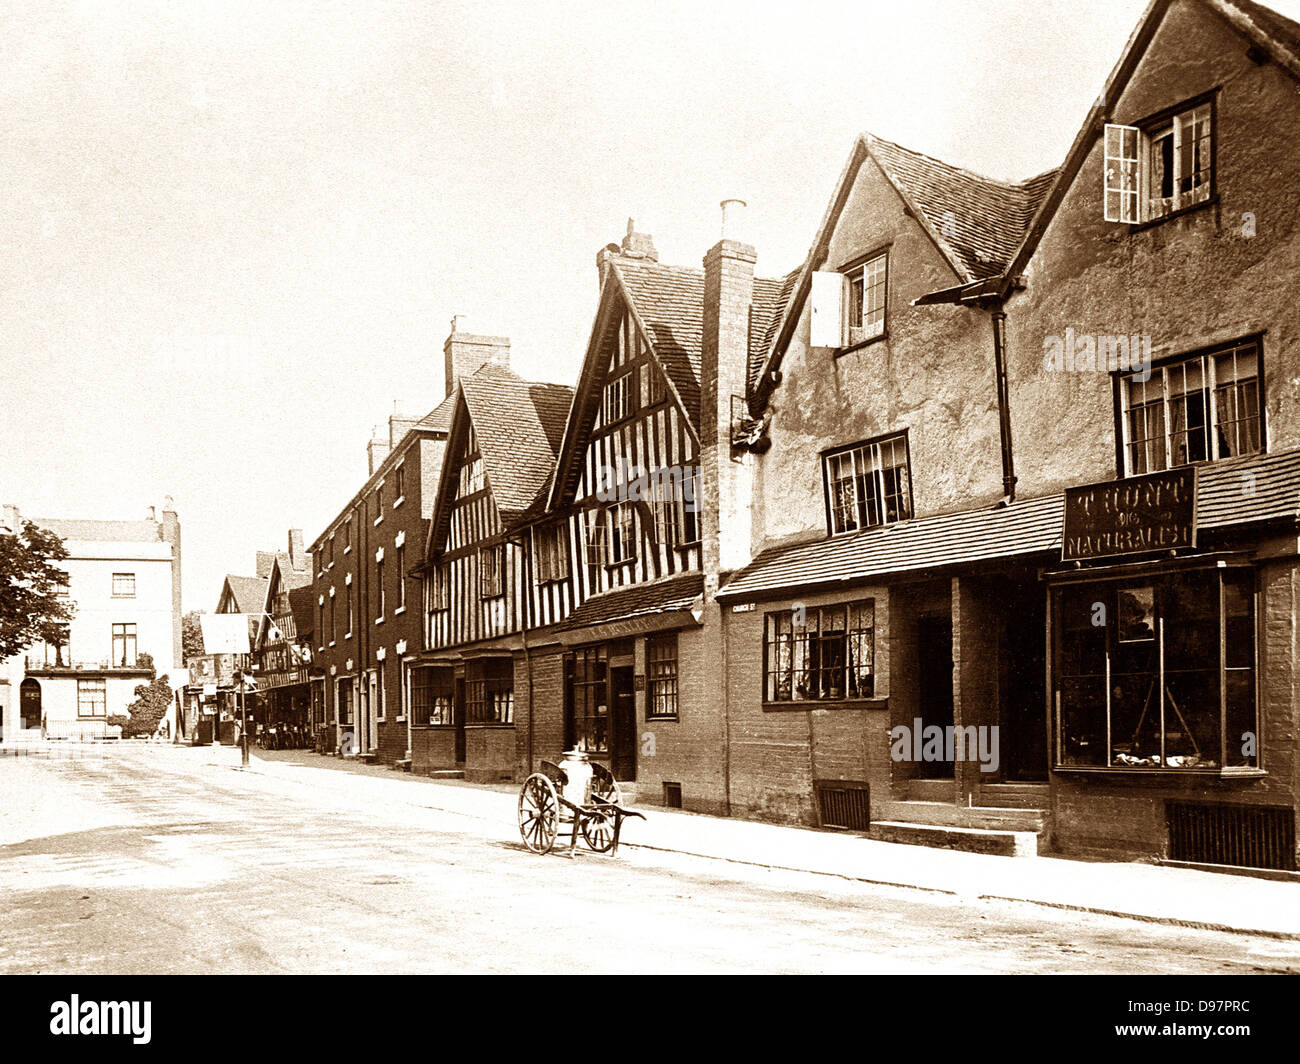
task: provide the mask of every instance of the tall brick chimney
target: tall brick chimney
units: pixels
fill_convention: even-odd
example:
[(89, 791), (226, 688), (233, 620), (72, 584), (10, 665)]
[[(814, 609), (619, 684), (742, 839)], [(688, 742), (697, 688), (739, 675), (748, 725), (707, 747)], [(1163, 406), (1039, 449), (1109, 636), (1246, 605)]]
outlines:
[(303, 531), (299, 529), (289, 529), (288, 534), (288, 553), (290, 564), (290, 568), (296, 571), (305, 571), (311, 568), (304, 547)]
[(367, 445), (368, 475), (373, 475), (376, 470), (382, 463), (389, 452), (390, 448), (389, 440), (380, 431), (376, 425), (372, 430), (372, 436)]
[(444, 344), (445, 368), (445, 393), (448, 397), (453, 393), (458, 379), (471, 375), (488, 363), (508, 368), (510, 363), (510, 341), (507, 337), (480, 335), (462, 331), (463, 315), (457, 315), (452, 318), (450, 332)]
[(602, 248), (597, 254), (596, 259), (600, 283), (603, 285), (610, 258), (614, 256), (658, 262), (658, 255), (651, 235), (637, 231), (634, 219), (628, 217), (626, 232), (620, 244), (611, 243)]
[(750, 532), (751, 472), (748, 457), (732, 462), (730, 440), (732, 396), (746, 397), (751, 307), (756, 249), (734, 238), (733, 234), (742, 231), (744, 201), (723, 200), (723, 237), (704, 257), (704, 305), (701, 382), (701, 496), (710, 503), (701, 509), (703, 562), (707, 597), (717, 590), (719, 576), (737, 569), (750, 562)]

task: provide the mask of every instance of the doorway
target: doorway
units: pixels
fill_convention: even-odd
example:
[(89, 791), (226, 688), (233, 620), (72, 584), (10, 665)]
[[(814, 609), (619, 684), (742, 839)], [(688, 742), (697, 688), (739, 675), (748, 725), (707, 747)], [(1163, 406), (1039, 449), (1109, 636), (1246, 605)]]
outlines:
[(611, 710), (611, 770), (618, 781), (631, 781), (636, 779), (636, 724), (634, 682), (634, 668), (630, 666), (610, 667), (609, 677)]
[(20, 686), (20, 714), (21, 718), (20, 727), (26, 729), (40, 728), (42, 717), (42, 694), (39, 682), (30, 678), (23, 680)]
[[(924, 732), (934, 725), (941, 729), (946, 737), (954, 722), (953, 673), (952, 647), (953, 639), (951, 615), (934, 615), (918, 617), (918, 632), (919, 712)], [(917, 766), (917, 777), (927, 779), (954, 779), (954, 761), (946, 758), (941, 760), (922, 760)], [(950, 752), (953, 748), (945, 742), (944, 753)]]
[(1001, 589), (1003, 623), (999, 651), (1000, 729), (1003, 751), (1003, 778), (1009, 782), (1042, 782), (1048, 780), (1048, 767), (1045, 659), (1046, 605), (1043, 588), (1032, 575), (1020, 580), (1007, 580)]

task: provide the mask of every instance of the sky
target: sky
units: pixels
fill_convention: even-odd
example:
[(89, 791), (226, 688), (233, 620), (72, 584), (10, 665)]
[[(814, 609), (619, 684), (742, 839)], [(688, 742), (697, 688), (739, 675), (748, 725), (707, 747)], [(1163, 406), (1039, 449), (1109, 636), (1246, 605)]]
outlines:
[[(291, 527), (312, 541), (366, 480), (366, 441), (395, 409), (420, 416), (443, 398), (442, 346), (455, 313), (467, 330), (511, 337), (513, 369), (528, 378), (573, 383), (597, 306), (596, 251), (623, 235), (629, 217), (653, 237), (662, 262), (696, 266), (720, 234), (720, 199), (742, 197), (761, 276), (779, 276), (802, 262), (857, 133), (865, 130), (996, 178), (1023, 179), (1059, 164), (1145, 7), (1145, 0), (801, 0), (797, 2), (333, 2), (8, 3), (0, 17), (0, 144), (7, 187), (0, 201), (0, 498), (31, 516), (139, 519), (170, 494), (183, 526), (183, 605), (212, 611), (225, 573), (252, 573), (256, 550), (283, 549)], [(1300, 0), (1275, 0), (1277, 10), (1300, 19)]]

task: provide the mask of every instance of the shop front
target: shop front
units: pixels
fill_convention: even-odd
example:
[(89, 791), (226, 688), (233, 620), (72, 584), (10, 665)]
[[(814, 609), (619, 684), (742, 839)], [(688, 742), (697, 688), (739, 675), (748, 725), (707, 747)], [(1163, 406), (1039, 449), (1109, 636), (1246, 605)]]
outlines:
[[(1300, 590), (1294, 519), (1281, 516), (1296, 500), (1272, 492), (1233, 499), (1212, 491), (1223, 475), (1186, 467), (1173, 471), (1132, 480), (1073, 490), (1066, 495), (1062, 564), (1046, 576), (1050, 592), (1050, 671), (1053, 804), (1058, 846), (1067, 852), (1117, 854), (1209, 864), (1294, 870), (1296, 866), (1296, 653), (1292, 634)], [(1261, 473), (1280, 487), (1294, 476), (1271, 458), (1243, 468), (1254, 488)], [(1157, 554), (1149, 548), (1156, 541), (1174, 544)]]

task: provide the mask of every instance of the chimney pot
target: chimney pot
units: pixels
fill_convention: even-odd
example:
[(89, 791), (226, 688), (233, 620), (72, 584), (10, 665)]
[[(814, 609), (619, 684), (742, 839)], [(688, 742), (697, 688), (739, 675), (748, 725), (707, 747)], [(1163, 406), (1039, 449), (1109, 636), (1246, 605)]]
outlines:
[(721, 238), (725, 240), (740, 241), (746, 241), (746, 235), (744, 229), (745, 219), (746, 201), (738, 198), (728, 198), (720, 202), (722, 219)]

